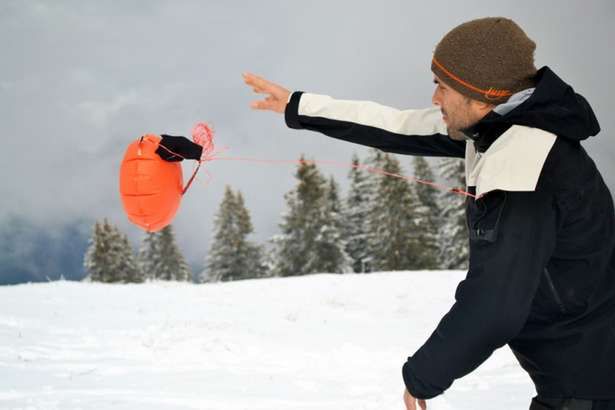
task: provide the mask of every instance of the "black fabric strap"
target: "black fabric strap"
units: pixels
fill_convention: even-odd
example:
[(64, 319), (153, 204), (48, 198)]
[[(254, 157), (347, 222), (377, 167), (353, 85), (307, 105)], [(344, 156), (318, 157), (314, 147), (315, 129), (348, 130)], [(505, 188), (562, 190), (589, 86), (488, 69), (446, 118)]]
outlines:
[(592, 410), (594, 402), (592, 400), (588, 400), (571, 398), (544, 398), (536, 395), (532, 400), (529, 410)]

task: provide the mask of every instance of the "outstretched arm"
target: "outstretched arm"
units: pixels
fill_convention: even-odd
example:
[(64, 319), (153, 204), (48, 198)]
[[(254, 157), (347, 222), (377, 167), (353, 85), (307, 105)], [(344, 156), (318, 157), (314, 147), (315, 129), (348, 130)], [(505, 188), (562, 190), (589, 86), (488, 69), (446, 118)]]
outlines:
[(286, 122), (290, 128), (313, 130), (335, 138), (380, 149), (384, 151), (411, 155), (457, 157), (463, 158), (465, 154), (465, 142), (451, 139), (447, 134), (446, 126), (437, 107), (421, 110), (399, 110), (372, 102), (364, 101), (337, 100), (327, 96), (297, 92), (291, 93), (288, 89), (252, 74), (246, 73), (243, 80), (257, 93), (266, 95), (264, 100), (252, 101), (251, 106), (255, 109), (284, 113)]

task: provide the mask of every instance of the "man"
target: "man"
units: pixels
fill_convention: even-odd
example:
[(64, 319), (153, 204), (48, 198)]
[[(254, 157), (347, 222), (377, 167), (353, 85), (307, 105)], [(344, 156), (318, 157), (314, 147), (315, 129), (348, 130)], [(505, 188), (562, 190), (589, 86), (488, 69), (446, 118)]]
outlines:
[(431, 109), (401, 111), (370, 102), (336, 100), (327, 96), (290, 91), (255, 75), (244, 74), (245, 83), (267, 98), (252, 103), (252, 108), (283, 113), (289, 128), (314, 130), (332, 137), (400, 154), (465, 158), (468, 191), (477, 196), (466, 201), (470, 248), (469, 272), (456, 289), (455, 303), (423, 346), (403, 365), (404, 401), (407, 409), (427, 408), (425, 400), (441, 394), (455, 381), (474, 370), (501, 346), (508, 344), (523, 368), (529, 373), (538, 391), (529, 409), (615, 409), (615, 214), (611, 195), (580, 141), (597, 134), (600, 129), (589, 103), (547, 67), (537, 70), (534, 65), (535, 44), (514, 21), (504, 18), (486, 18), (465, 22), (451, 31), (437, 44), (431, 65), (436, 85)]

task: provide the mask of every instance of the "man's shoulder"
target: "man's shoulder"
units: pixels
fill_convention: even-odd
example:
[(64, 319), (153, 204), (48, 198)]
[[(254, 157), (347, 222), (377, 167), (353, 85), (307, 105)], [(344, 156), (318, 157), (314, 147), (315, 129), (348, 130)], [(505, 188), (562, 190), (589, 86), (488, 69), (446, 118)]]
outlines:
[(476, 187), (476, 194), (480, 196), (495, 190), (510, 191), (534, 191), (536, 187), (548, 157), (557, 139), (556, 135), (541, 129), (517, 125), (513, 125), (496, 140), (490, 146), (484, 153), (477, 153), (472, 143), (468, 145), (466, 151), (466, 160), (468, 185)]

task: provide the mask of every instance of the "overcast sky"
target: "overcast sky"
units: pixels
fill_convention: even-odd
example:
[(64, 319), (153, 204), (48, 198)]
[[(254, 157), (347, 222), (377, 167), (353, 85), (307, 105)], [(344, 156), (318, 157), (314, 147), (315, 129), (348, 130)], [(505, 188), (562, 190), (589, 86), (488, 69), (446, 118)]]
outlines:
[[(229, 147), (227, 154), (273, 159), (297, 159), (302, 152), (310, 159), (349, 161), (353, 151), (364, 156), (367, 149), (313, 133), (287, 129), (280, 115), (249, 110), (253, 94), (242, 82), (241, 73), (250, 70), (288, 87), (348, 99), (368, 99), (400, 108), (428, 108), (433, 90), (430, 60), (435, 45), (448, 30), (469, 19), (488, 16), (507, 16), (517, 21), (537, 44), (537, 67), (547, 65), (588, 99), (601, 123), (602, 132), (584, 145), (596, 161), (612, 191), (615, 186), (615, 124), (613, 102), (615, 59), (611, 53), (614, 36), (615, 2), (611, 1), (388, 1), (326, 0), (196, 1), (0, 1), (0, 126), (2, 132), (0, 154), (0, 220), (7, 215), (21, 215), (48, 226), (83, 218), (109, 218), (136, 240), (141, 232), (125, 219), (118, 194), (118, 168), (126, 146), (143, 133), (187, 135), (195, 122), (206, 120), (214, 124), (218, 145)], [(218, 161), (206, 165), (211, 177), (207, 182), (202, 175), (184, 199), (174, 224), (180, 245), (191, 261), (201, 261), (209, 245), (213, 218), (226, 184), (242, 191), (253, 218), (257, 240), (262, 241), (276, 232), (284, 206), (283, 194), (293, 187), (294, 166)], [(321, 168), (327, 174), (335, 174), (344, 189), (347, 169)]]

